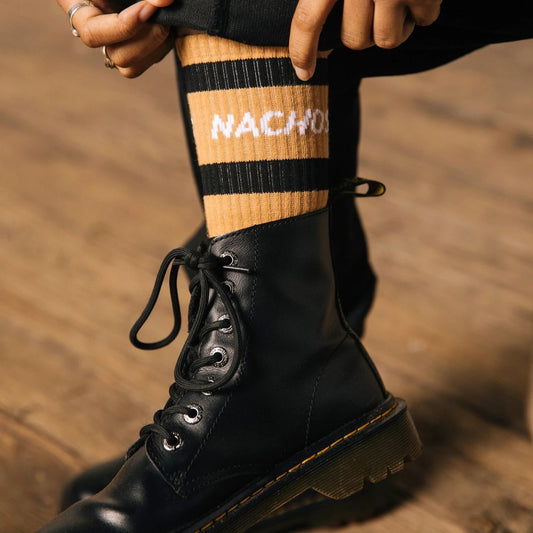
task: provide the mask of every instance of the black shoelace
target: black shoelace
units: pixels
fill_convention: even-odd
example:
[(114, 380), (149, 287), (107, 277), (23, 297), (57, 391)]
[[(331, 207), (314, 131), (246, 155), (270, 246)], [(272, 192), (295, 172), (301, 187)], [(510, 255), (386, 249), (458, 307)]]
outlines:
[[(174, 381), (169, 390), (170, 397), (164, 409), (157, 411), (154, 416), (154, 422), (142, 428), (140, 434), (141, 442), (154, 433), (163, 437), (166, 442), (175, 442), (178, 437), (164, 427), (164, 418), (174, 414), (181, 414), (194, 418), (196, 412), (189, 406), (179, 405), (183, 391), (195, 391), (208, 393), (225, 385), (233, 376), (238, 366), (241, 357), (242, 333), (238, 310), (224, 281), (219, 281), (220, 273), (223, 269), (247, 273), (248, 269), (231, 265), (230, 258), (218, 257), (210, 253), (197, 253), (184, 248), (178, 248), (168, 253), (160, 266), (149, 301), (130, 331), (130, 339), (133, 345), (141, 349), (152, 350), (166, 346), (174, 340), (180, 331), (181, 319), (177, 281), (180, 266), (185, 266), (196, 273), (190, 281), (191, 303), (191, 311), (189, 317), (189, 333), (177, 361), (174, 372)], [(170, 266), (169, 285), (174, 321), (171, 332), (163, 339), (153, 342), (142, 342), (137, 336), (149, 317), (156, 304), (167, 272)], [(225, 372), (216, 379), (202, 380), (196, 378), (199, 369), (220, 363), (220, 354), (200, 355), (199, 350), (202, 337), (218, 328), (232, 333), (234, 337), (234, 353)], [(220, 299), (224, 308), (224, 318), (205, 324), (211, 301), (210, 291), (214, 291), (214, 295)]]

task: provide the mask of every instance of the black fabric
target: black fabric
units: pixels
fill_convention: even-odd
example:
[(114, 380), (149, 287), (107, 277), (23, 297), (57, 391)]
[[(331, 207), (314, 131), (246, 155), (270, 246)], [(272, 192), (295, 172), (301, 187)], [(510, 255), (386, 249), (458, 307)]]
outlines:
[(176, 70), (176, 75), (179, 101), (182, 115), (182, 123), (184, 127), (190, 163), (199, 198), (201, 199), (203, 195), (202, 180), (199, 168), (198, 159), (190, 115), (190, 110), (184, 85), (184, 77), (182, 74), (182, 67), (176, 50), (174, 50), (174, 54)]
[[(170, 6), (159, 10), (152, 20), (160, 24), (190, 28), (204, 31), (210, 34), (217, 35), (243, 43), (264, 46), (287, 46), (291, 20), (298, 0), (276, 0), (272, 1), (258, 0), (177, 0)], [(338, 3), (334, 8), (324, 27), (323, 36), (321, 40), (321, 49), (325, 50), (337, 46), (342, 12), (342, 4)], [(135, 0), (130, 0), (128, 4), (133, 4)]]
[(384, 76), (415, 73), (441, 66), (488, 44), (533, 38), (533, 2), (522, 0), (513, 0), (504, 3), (500, 2), (475, 0), (444, 0), (440, 17), (433, 25), (426, 27), (416, 27), (411, 37), (399, 47), (389, 50), (373, 47), (360, 52), (353, 51), (340, 47), (338, 51), (345, 70), (349, 76), (365, 77)]
[[(418, 27), (408, 41), (395, 50), (383, 50), (375, 48), (353, 53), (357, 58), (354, 63), (359, 67), (363, 66), (364, 76), (370, 75), (374, 76), (418, 71), (419, 62), (423, 69), (438, 66), (487, 44), (533, 38), (533, 3), (529, 0), (510, 0), (504, 3), (493, 0), (444, 0), (440, 17), (437, 22), (426, 28)], [(160, 23), (199, 29), (244, 43), (259, 45), (270, 45), (285, 46), (288, 42), (291, 19), (298, 0), (181, 0), (155, 14), (154, 20)], [(339, 27), (342, 15), (342, 2), (338, 2), (334, 8), (323, 30), (320, 45), (321, 49), (341, 48)]]
[[(191, 92), (248, 88), (255, 88), (269, 86), (294, 86), (308, 84), (297, 77), (292, 66), (291, 59), (287, 58), (254, 59), (252, 70), (245, 60), (209, 62), (191, 65), (183, 68), (183, 74), (187, 79), (187, 91)], [(319, 67), (316, 75), (313, 79), (313, 84), (320, 85), (328, 83), (327, 68)], [(318, 64), (325, 64), (328, 59), (319, 59)]]
[[(275, 46), (286, 46), (288, 42), (291, 22), (298, 0), (226, 0), (224, 8), (221, 10), (219, 35), (241, 42), (258, 45)], [(342, 2), (338, 2), (334, 7), (323, 29), (320, 46), (322, 50), (330, 49), (339, 45), (339, 37), (342, 14)]]
[(324, 183), (328, 172), (328, 159), (297, 159), (293, 160), (280, 160), (225, 163), (220, 163), (200, 166), (203, 179), (203, 195), (233, 194), (246, 193), (266, 193), (283, 192), (289, 190), (319, 190), (325, 187)]
[[(219, 34), (221, 31), (221, 24), (223, 4), (223, 0), (177, 0), (170, 6), (159, 10), (152, 19), (153, 21), (161, 24), (179, 27), (184, 27), (199, 30), (206, 31), (213, 34)], [(129, 4), (134, 4), (137, 0), (129, 0)]]
[[(352, 198), (347, 196), (332, 196), (330, 225), (332, 237), (332, 256), (335, 275), (341, 307), (349, 323), (360, 336), (364, 330), (364, 322), (374, 300), (377, 280), (369, 261), (367, 245), (364, 230), (355, 204)], [(335, 191), (344, 180), (357, 176), (357, 161), (360, 130), (359, 79), (355, 77), (346, 79), (343, 57), (335, 51), (329, 58), (330, 83), (329, 90), (329, 112), (330, 120), (329, 141), (330, 145), (329, 174), (330, 189)]]

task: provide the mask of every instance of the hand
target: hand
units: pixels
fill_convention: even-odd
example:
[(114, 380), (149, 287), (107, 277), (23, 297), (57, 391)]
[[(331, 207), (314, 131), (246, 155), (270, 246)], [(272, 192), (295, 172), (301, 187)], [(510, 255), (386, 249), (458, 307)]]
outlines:
[[(416, 25), (424, 26), (432, 24), (439, 17), (441, 0), (344, 0), (343, 14), (341, 30), (341, 39), (344, 45), (351, 49), (361, 50), (374, 45), (383, 48), (395, 48), (408, 39)], [(299, 0), (297, 7), (292, 20), (289, 45), (290, 54), (297, 76), (305, 82), (314, 74), (319, 37), (323, 26), (337, 0)]]
[[(174, 0), (146, 0), (138, 2), (120, 12), (121, 0), (93, 0), (94, 6), (83, 7), (75, 12), (72, 21), (84, 44), (92, 48), (106, 46), (107, 54), (124, 77), (131, 78), (139, 76), (154, 64), (162, 60), (173, 47), (174, 39), (168, 27), (147, 22), (157, 9), (171, 4)], [(71, 6), (75, 4), (75, 0), (56, 0), (67, 14)]]

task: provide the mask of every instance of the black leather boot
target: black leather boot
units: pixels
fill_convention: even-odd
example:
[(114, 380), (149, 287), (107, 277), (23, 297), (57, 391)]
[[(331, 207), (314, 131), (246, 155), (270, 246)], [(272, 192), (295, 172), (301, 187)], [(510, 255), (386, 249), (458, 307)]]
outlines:
[(192, 283), (189, 335), (176, 366), (169, 402), (141, 432), (141, 439), (129, 450), (129, 458), (110, 484), (101, 492), (70, 507), (40, 533), (120, 533), (221, 531), (234, 533), (243, 532), (309, 488), (330, 498), (344, 498), (361, 489), (365, 480), (377, 481), (402, 468), (405, 460), (417, 457), (421, 445), (403, 401), (387, 395), (366, 352), (338, 313), (329, 243), (328, 210), (254, 227), (213, 239), (202, 256), (180, 248), (168, 255), (159, 274), (152, 298), (133, 331), (135, 343), (151, 348), (172, 341), (179, 326), (179, 308), (175, 294), (176, 327), (164, 341), (145, 345), (135, 338), (155, 303), (166, 268), (171, 265), (171, 291), (176, 291), (175, 277), (181, 264), (198, 271)]
[[(348, 194), (336, 194), (334, 198), (330, 217), (332, 258), (335, 264), (335, 272), (341, 308), (349, 325), (357, 335), (362, 336), (366, 316), (372, 304), (375, 292), (376, 279), (369, 262), (365, 235), (352, 197)], [(113, 478), (126, 460), (122, 456), (93, 467), (81, 473), (65, 486), (62, 495), (60, 509), (64, 510), (79, 500), (92, 496), (104, 488)], [(359, 493), (351, 504), (350, 519), (363, 520), (383, 507), (382, 498), (371, 495), (363, 499)], [(206, 225), (200, 227), (184, 247), (196, 250), (206, 238)], [(309, 497), (306, 495), (301, 502), (312, 502), (313, 508), (322, 508), (327, 504), (322, 501), (317, 505), (316, 496)], [(309, 505), (305, 504), (306, 510), (301, 512), (306, 520), (310, 520)], [(343, 521), (348, 520), (345, 512), (339, 513)], [(346, 192), (353, 191), (353, 184), (347, 187)], [(343, 504), (339, 509), (349, 509), (348, 505)], [(193, 276), (194, 272), (188, 271), (189, 278)], [(321, 514), (332, 515), (331, 510)], [(372, 503), (367, 500), (373, 498)], [(375, 492), (372, 488), (369, 492)]]

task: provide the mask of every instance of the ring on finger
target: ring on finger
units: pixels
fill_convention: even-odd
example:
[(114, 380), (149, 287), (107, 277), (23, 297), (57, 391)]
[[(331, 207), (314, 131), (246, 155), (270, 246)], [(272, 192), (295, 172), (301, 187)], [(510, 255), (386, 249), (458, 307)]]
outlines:
[(107, 47), (105, 45), (102, 47), (102, 51), (104, 58), (104, 64), (106, 68), (111, 69), (116, 69), (117, 67), (113, 61), (109, 56), (107, 51)]
[(71, 28), (72, 35), (76, 37), (80, 37), (79, 33), (73, 24), (73, 17), (76, 12), (80, 9), (84, 7), (96, 7), (91, 1), (83, 1), (75, 4), (69, 9), (68, 14), (69, 21)]

